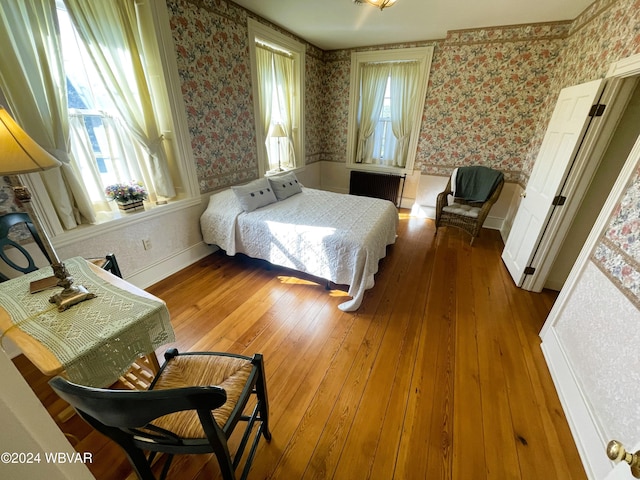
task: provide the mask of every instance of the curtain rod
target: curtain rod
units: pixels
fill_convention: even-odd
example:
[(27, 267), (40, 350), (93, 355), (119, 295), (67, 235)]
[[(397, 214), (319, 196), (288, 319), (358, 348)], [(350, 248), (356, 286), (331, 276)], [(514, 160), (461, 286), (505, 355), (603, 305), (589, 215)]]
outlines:
[(291, 57), (294, 55), (292, 53), (283, 49), (267, 43), (258, 39), (256, 39), (256, 46), (259, 48), (263, 48), (274, 53)]

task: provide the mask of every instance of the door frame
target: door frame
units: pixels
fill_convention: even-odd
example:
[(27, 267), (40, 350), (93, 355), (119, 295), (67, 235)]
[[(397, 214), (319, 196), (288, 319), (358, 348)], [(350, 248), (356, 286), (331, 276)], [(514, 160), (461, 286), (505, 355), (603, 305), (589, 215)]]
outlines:
[[(555, 326), (561, 316), (587, 265), (590, 255), (607, 226), (611, 213), (624, 193), (629, 179), (634, 174), (636, 166), (640, 160), (640, 136), (639, 136), (595, 222), (593, 227), (540, 333), (542, 340), (541, 348), (548, 366), (584, 467), (589, 478), (596, 479), (604, 478), (615, 466), (604, 454), (604, 450), (609, 440), (605, 436), (599, 423), (597, 416), (590, 406), (588, 399), (579, 383), (565, 352), (561, 341), (555, 330)], [(619, 86), (622, 80), (640, 76), (640, 53), (612, 64), (606, 76)], [(601, 125), (600, 134), (613, 131), (610, 126)]]

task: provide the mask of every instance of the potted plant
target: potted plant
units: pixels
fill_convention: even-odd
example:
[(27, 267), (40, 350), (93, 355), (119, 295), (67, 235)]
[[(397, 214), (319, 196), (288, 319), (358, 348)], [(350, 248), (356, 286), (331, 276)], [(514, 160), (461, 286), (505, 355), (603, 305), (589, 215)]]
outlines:
[(126, 212), (144, 209), (143, 200), (147, 199), (148, 195), (142, 183), (133, 181), (127, 184), (121, 183), (107, 186), (105, 190), (105, 194), (110, 200), (115, 200), (121, 210)]

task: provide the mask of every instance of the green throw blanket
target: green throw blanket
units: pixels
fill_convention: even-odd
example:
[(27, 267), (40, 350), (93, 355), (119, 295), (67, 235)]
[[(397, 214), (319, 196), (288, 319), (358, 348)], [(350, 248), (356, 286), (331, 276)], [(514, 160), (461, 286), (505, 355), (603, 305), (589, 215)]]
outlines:
[(455, 196), (471, 202), (485, 202), (490, 196), (503, 178), (503, 173), (499, 171), (486, 167), (480, 166), (471, 166), (458, 168), (456, 177)]

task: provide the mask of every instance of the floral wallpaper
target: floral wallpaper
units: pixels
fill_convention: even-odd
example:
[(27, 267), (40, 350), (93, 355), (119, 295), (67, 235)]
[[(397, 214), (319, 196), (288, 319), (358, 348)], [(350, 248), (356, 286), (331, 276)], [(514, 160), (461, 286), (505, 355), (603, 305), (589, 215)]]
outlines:
[(305, 62), (306, 69), (305, 74), (305, 110), (306, 114), (305, 123), (305, 161), (307, 165), (322, 160), (322, 155), (326, 133), (326, 121), (328, 117), (324, 108), (325, 88), (325, 66), (323, 58), (324, 52), (308, 44)]
[[(450, 32), (444, 40), (376, 47), (392, 49), (428, 45), (435, 46), (415, 165), (423, 174), (449, 175), (455, 166), (480, 164), (501, 169), (510, 181), (518, 181), (533, 131), (533, 127), (549, 88), (551, 75), (570, 25), (568, 22), (458, 31)], [(328, 133), (325, 138), (324, 161), (345, 162), (350, 76), (350, 50), (326, 52), (326, 101)]]
[(16, 202), (12, 189), (10, 185), (9, 178), (5, 176), (6, 177), (0, 177), (0, 215), (21, 211), (21, 209)]
[[(23, 207), (17, 203), (11, 185), (8, 175), (0, 177), (0, 215), (24, 211)], [(19, 242), (26, 242), (31, 241), (32, 237), (29, 231), (23, 223), (19, 225), (16, 225), (10, 229), (8, 236), (11, 240)]]
[(622, 199), (613, 212), (608, 226), (592, 254), (591, 258), (598, 268), (640, 309), (640, 167), (638, 167)]
[[(573, 22), (558, 22), (452, 31), (445, 39), (358, 49), (389, 48), (429, 45), (435, 46), (415, 165), (423, 174), (448, 175), (455, 166), (480, 164), (503, 170), (508, 181), (526, 184), (558, 94), (562, 87), (602, 76), (613, 60), (635, 53), (638, 33), (635, 13), (638, 0), (599, 0)], [(248, 16), (267, 22), (228, 0), (167, 0), (192, 139), (200, 188), (202, 193), (255, 178), (258, 173), (246, 22)], [(306, 162), (326, 161), (345, 162), (347, 135), (351, 50), (323, 51), (307, 43), (305, 101), (305, 124)]]
[(560, 90), (565, 87), (582, 83), (604, 77), (610, 65), (616, 61), (640, 52), (640, 0), (601, 0), (595, 2), (582, 13), (571, 25), (568, 37), (558, 59), (557, 68), (553, 75), (548, 94), (535, 124), (535, 129), (523, 164), (524, 184), (531, 172)]
[(224, 2), (167, 2), (171, 17), (171, 28), (173, 33), (179, 70), (199, 183), (202, 192), (249, 180), (256, 177), (256, 156), (253, 123), (250, 74), (246, 29), (242, 23), (246, 16), (240, 11), (214, 13), (228, 5)]
[[(425, 174), (448, 175), (453, 168), (461, 164), (483, 164), (504, 170), (509, 180), (518, 182), (537, 116), (549, 88), (551, 73), (571, 24), (557, 23), (450, 32), (445, 40), (413, 43), (374, 48), (397, 48), (435, 44), (435, 50), (415, 165)], [(202, 193), (245, 181), (258, 176), (246, 21), (253, 14), (226, 0), (167, 0), (171, 23), (200, 187)], [(351, 50), (322, 51), (307, 43), (305, 101), (305, 124), (306, 162), (324, 161), (345, 162), (347, 135)]]
[[(186, 109), (200, 190), (203, 193), (257, 178), (258, 172), (247, 26), (247, 17), (254, 15), (233, 3), (222, 0), (168, 0), (167, 4)], [(305, 125), (306, 163), (318, 162), (322, 138), (320, 128), (323, 123), (319, 103), (322, 97), (322, 51), (307, 44), (305, 108), (308, 113)]]
[(450, 32), (445, 40), (437, 44), (424, 112), (416, 162), (423, 174), (448, 175), (457, 165), (484, 165), (504, 171), (508, 181), (519, 181), (532, 133), (550, 87), (552, 74), (570, 25), (565, 22), (486, 29), (467, 30)]
[(325, 79), (323, 93), (326, 100), (322, 106), (322, 116), (325, 120), (323, 160), (337, 162), (345, 162), (345, 156), (347, 149), (349, 102), (350, 74), (351, 51), (342, 50), (325, 52)]

